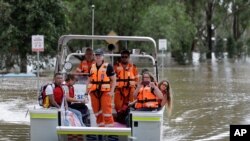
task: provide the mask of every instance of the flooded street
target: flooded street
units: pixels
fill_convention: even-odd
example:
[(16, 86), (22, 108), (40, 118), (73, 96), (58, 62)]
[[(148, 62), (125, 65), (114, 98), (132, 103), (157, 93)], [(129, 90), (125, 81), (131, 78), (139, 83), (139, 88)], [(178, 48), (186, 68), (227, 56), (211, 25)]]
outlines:
[(212, 63), (204, 63), (196, 66), (181, 68), (176, 67), (174, 68), (169, 68), (166, 73), (167, 77), (172, 83), (172, 87), (174, 91), (174, 110), (172, 115), (168, 120), (167, 116), (164, 123), (165, 127), (164, 135), (165, 140), (177, 141), (175, 140), (192, 141), (196, 140), (203, 141), (217, 140), (225, 141), (229, 141), (229, 130), (230, 124), (250, 124), (250, 75), (249, 77), (250, 68), (248, 63), (220, 63), (214, 62)]
[[(163, 75), (170, 81), (174, 94), (174, 108), (171, 117), (164, 116), (164, 141), (210, 141), (214, 140), (219, 141), (229, 141), (229, 124), (250, 124), (250, 74), (249, 76), (250, 68), (249, 61), (232, 63), (228, 61), (220, 62), (213, 61), (194, 65), (192, 66), (167, 67)], [(29, 140), (29, 116), (26, 117), (27, 109), (32, 108), (36, 105), (36, 80), (28, 80), (32, 82), (25, 84), (26, 78), (22, 79), (18, 78), (9, 80), (9, 79), (0, 77), (0, 84), (1, 88), (0, 97), (0, 141), (19, 141)], [(30, 90), (18, 90), (19, 87), (29, 86)], [(42, 80), (43, 84), (47, 80)], [(14, 83), (18, 80), (18, 84)]]
[[(6, 78), (0, 77), (0, 132), (0, 141), (24, 141), (29, 140), (29, 118), (28, 109), (31, 109), (37, 106), (37, 82), (36, 78), (20, 78), (22, 77), (16, 78)], [(48, 78), (41, 78), (40, 83), (44, 84), (47, 82)]]

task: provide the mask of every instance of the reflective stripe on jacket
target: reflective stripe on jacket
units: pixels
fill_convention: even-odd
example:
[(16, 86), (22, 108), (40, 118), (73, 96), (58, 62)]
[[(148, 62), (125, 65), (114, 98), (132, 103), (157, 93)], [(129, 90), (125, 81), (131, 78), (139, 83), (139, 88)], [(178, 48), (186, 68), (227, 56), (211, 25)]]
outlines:
[(158, 108), (159, 105), (158, 100), (155, 94), (153, 92), (152, 94), (151, 87), (147, 86), (144, 86), (146, 87), (142, 87), (139, 91), (139, 94), (137, 96), (137, 102), (135, 106), (136, 109), (141, 108)]
[(103, 63), (99, 69), (97, 69), (96, 64), (93, 64), (90, 71), (90, 79), (89, 79), (90, 81), (88, 85), (88, 87), (89, 91), (93, 91), (97, 90), (104, 91), (110, 91), (110, 79), (107, 75), (107, 73), (106, 75), (108, 63)]
[(135, 68), (136, 66), (132, 64), (127, 64), (126, 68), (123, 67), (121, 63), (119, 63), (114, 66), (114, 67), (116, 74), (117, 80), (116, 87), (120, 88), (125, 87), (135, 87), (136, 82), (135, 79), (136, 79), (135, 76), (137, 72), (135, 72), (136, 69)]

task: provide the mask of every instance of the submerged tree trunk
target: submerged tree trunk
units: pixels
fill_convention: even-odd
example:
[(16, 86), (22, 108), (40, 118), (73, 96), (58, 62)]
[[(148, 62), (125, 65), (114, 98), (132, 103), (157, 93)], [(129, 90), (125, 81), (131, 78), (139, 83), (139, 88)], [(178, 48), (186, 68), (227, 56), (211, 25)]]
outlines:
[(26, 53), (22, 53), (24, 54), (20, 54), (20, 72), (22, 73), (26, 73), (27, 71), (27, 57)]
[(11, 71), (11, 67), (12, 69), (15, 63), (14, 59), (15, 61), (14, 55), (10, 53), (11, 54), (4, 55), (3, 59), (4, 57), (5, 59), (5, 66), (3, 66), (7, 69), (6, 70), (7, 73)]
[(239, 29), (238, 14), (237, 9), (238, 11), (237, 7), (238, 8), (235, 2), (233, 5), (233, 36), (235, 41), (237, 41), (238, 40), (240, 36)]
[(211, 59), (212, 57), (212, 38), (213, 32), (212, 25), (213, 9), (213, 3), (214, 2), (210, 1), (207, 3), (206, 16), (207, 32), (207, 43), (208, 51), (206, 55), (207, 59)]
[(31, 37), (23, 37), (22, 40), (23, 38), (23, 42), (19, 44), (21, 45), (18, 46), (20, 60), (19, 63), (20, 69), (20, 73), (27, 73), (27, 56), (29, 53), (30, 51), (31, 53), (31, 48), (27, 48), (30, 47), (31, 47)]

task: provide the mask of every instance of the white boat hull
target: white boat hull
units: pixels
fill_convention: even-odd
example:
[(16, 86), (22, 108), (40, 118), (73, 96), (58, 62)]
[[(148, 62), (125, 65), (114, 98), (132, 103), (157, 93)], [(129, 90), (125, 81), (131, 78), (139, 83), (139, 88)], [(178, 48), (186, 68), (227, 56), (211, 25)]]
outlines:
[(131, 111), (132, 122), (132, 126), (128, 128), (124, 127), (115, 127), (111, 128), (103, 127), (76, 127), (62, 126), (58, 126), (58, 111), (55, 109), (35, 109), (30, 111), (30, 120), (31, 125), (30, 129), (31, 141), (42, 141), (46, 140), (55, 141), (70, 141), (74, 140), (81, 141), (123, 141), (135, 140), (142, 141), (162, 141), (162, 133), (163, 115), (164, 109), (157, 111)]

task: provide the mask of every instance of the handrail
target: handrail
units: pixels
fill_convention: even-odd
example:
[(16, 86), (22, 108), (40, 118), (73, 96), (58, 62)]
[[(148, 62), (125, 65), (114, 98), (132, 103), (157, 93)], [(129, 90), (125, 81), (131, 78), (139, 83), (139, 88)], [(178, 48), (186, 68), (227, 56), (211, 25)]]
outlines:
[[(152, 61), (152, 65), (155, 66), (156, 66), (156, 64), (155, 60), (152, 56), (148, 55), (144, 54), (146, 55), (142, 54), (131, 54), (130, 56), (131, 58), (135, 57), (148, 58)], [(86, 53), (70, 53), (67, 57), (65, 61), (68, 62), (69, 61), (71, 56), (78, 55), (82, 55), (82, 56)], [(112, 57), (110, 56), (118, 57), (122, 55), (119, 54), (104, 54), (105, 57)], [(158, 81), (157, 73), (158, 74), (156, 67), (154, 67), (154, 73), (157, 78)]]
[(154, 52), (153, 51), (152, 55), (149, 55), (151, 59), (151, 60), (155, 60), (155, 62), (153, 64), (155, 67), (157, 81), (158, 80), (158, 76), (157, 61), (156, 62), (157, 56), (157, 46), (155, 41), (153, 38), (144, 36), (116, 36), (98, 35), (64, 35), (60, 37), (58, 41), (58, 51), (61, 55), (65, 57), (58, 57), (58, 62), (57, 66), (58, 68), (54, 71), (60, 71), (63, 66), (61, 65), (65, 63), (66, 58), (65, 53), (66, 55), (68, 51), (67, 48), (67, 43), (72, 40), (106, 40), (113, 39), (121, 41), (137, 41), (150, 42), (153, 44), (154, 50), (153, 48)]
[[(149, 55), (134, 54), (131, 54), (130, 57), (143, 57), (151, 59), (153, 65), (155, 65), (155, 61), (153, 57)], [(71, 53), (67, 56), (66, 61), (69, 61), (70, 57), (74, 55), (84, 55), (84, 53)], [(113, 56), (116, 57), (122, 56), (119, 54), (104, 54), (104, 56), (109, 57)]]
[(64, 47), (65, 46), (66, 46), (69, 41), (72, 40), (78, 39), (83, 40), (93, 40), (91, 39), (98, 40), (104, 40), (113, 39), (125, 41), (139, 41), (152, 42), (152, 43), (154, 47), (155, 54), (154, 54), (156, 59), (157, 57), (157, 47), (156, 43), (154, 39), (150, 37), (140, 36), (111, 36), (95, 35), (64, 35), (60, 37), (58, 41), (58, 50), (60, 50), (60, 46)]

